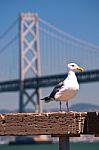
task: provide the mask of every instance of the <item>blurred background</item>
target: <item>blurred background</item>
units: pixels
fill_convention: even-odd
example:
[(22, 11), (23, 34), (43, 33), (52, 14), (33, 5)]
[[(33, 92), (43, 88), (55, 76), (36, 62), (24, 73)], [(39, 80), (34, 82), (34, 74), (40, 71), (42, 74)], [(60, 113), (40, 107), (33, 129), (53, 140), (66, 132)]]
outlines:
[[(63, 0), (59, 1), (55, 0), (51, 1), (41, 0), (33, 0), (29, 1), (23, 0), (11, 0), (7, 1), (5, 0), (1, 0), (0, 3), (0, 71), (0, 113), (12, 112), (16, 112), (53, 111), (59, 111), (59, 103), (54, 102), (47, 104), (40, 102), (40, 98), (44, 96), (48, 96), (52, 90), (55, 85), (66, 77), (67, 73), (67, 63), (74, 62), (81, 66), (85, 69), (85, 73), (81, 75), (78, 75), (80, 84), (80, 91), (74, 99), (69, 102), (70, 110), (75, 111), (99, 111), (99, 91), (98, 93), (99, 85), (99, 0), (85, 0), (81, 1), (77, 0)], [(8, 137), (1, 137), (1, 143), (5, 143), (12, 139)], [(96, 141), (99, 140), (91, 137), (89, 138), (81, 137), (81, 139), (89, 141)], [(63, 103), (63, 110), (65, 109)], [(15, 140), (15, 137), (11, 138)], [(78, 141), (79, 139), (74, 140)], [(51, 141), (53, 140), (49, 138)]]

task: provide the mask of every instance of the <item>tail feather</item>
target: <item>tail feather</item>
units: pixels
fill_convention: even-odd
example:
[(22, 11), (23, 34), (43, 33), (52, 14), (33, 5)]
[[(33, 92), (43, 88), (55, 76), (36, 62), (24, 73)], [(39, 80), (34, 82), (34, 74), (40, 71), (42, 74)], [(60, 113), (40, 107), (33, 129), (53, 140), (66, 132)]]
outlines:
[(53, 100), (48, 96), (49, 97), (45, 97), (40, 100), (44, 100), (46, 102), (44, 103), (48, 103)]

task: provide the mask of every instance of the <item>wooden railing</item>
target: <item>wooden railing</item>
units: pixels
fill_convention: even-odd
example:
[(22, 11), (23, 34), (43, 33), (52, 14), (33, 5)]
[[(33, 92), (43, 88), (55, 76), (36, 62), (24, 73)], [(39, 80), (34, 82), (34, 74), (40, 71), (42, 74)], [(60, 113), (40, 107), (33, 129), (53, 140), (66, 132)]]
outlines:
[(95, 112), (54, 112), (50, 112), (48, 113), (16, 113), (0, 114), (0, 135), (16, 135), (14, 136), (21, 135), (25, 135), (23, 136), (32, 135), (50, 135), (55, 137), (59, 137), (59, 149), (62, 150), (69, 149), (69, 137), (73, 137), (80, 136), (80, 134), (93, 134), (98, 137), (99, 133), (99, 113)]

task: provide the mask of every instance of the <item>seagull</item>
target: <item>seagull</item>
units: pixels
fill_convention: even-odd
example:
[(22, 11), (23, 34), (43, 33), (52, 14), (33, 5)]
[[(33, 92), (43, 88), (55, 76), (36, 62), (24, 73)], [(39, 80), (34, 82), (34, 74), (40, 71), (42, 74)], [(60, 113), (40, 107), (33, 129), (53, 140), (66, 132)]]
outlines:
[(69, 70), (67, 76), (63, 82), (61, 82), (55, 86), (50, 95), (41, 99), (42, 100), (44, 100), (46, 104), (47, 103), (51, 101), (56, 101), (60, 102), (60, 111), (62, 111), (61, 106), (61, 102), (63, 102), (61, 101), (66, 102), (67, 112), (69, 112), (68, 101), (74, 97), (77, 93), (79, 89), (79, 86), (75, 72), (78, 71), (83, 72), (84, 70), (83, 68), (79, 66), (75, 63), (69, 63), (67, 66)]

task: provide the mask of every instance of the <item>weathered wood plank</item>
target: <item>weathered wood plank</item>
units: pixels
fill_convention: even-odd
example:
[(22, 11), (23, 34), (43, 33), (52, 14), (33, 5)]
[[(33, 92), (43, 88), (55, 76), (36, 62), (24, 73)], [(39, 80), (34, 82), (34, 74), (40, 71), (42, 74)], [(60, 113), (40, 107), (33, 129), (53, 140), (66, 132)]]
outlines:
[(86, 113), (74, 113), (57, 112), (53, 113), (22, 113), (6, 114), (0, 115), (0, 135), (29, 135), (48, 134), (54, 135), (59, 134), (78, 134), (82, 132), (83, 132), (84, 121), (86, 116)]
[(74, 136), (78, 136), (81, 134), (99, 134), (99, 113), (75, 112), (51, 112), (49, 113), (14, 113), (4, 114), (0, 114), (0, 135), (38, 135), (42, 134), (55, 136), (60, 135)]

